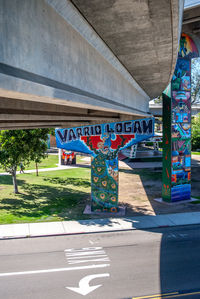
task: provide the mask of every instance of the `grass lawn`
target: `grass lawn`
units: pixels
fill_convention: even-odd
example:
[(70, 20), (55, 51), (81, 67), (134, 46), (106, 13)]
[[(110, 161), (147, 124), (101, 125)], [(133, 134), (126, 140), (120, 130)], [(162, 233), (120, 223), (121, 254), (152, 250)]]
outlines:
[(40, 173), (38, 177), (34, 173), (17, 175), (17, 178), (20, 194), (14, 195), (13, 191), (12, 178), (11, 176), (0, 176), (0, 224), (17, 223), (29, 222), (48, 221), (73, 220), (89, 218), (82, 214), (87, 201), (90, 201), (90, 192), (91, 188), (90, 183), (90, 169), (86, 168), (79, 168), (77, 169), (63, 170)]
[[(48, 168), (54, 168), (58, 166), (58, 155), (51, 155), (49, 154), (47, 158), (42, 160), (42, 161), (38, 166), (39, 169)], [(35, 163), (32, 161), (29, 166), (27, 166), (26, 165), (25, 170), (30, 170), (35, 169)], [(81, 156), (77, 155), (76, 162), (77, 160), (77, 164), (81, 162), (84, 157), (85, 156)], [(0, 166), (0, 173), (6, 171)], [(19, 169), (20, 168), (16, 169), (19, 170)]]
[[(58, 155), (48, 155), (48, 156), (45, 160), (44, 158), (40, 164), (38, 164), (38, 168), (40, 169), (45, 168), (52, 168), (57, 167), (58, 161)], [(27, 166), (26, 165), (25, 170), (27, 170), (35, 169), (35, 163), (32, 161), (29, 166)], [(0, 165), (0, 172), (5, 172), (5, 171)], [(16, 169), (19, 170), (19, 169), (20, 168)]]
[[(12, 177), (8, 175), (0, 176), (0, 224), (35, 222), (72, 220), (100, 218), (103, 216), (90, 215), (83, 215), (83, 211), (87, 203), (91, 203), (90, 196), (91, 191), (90, 170), (91, 169), (87, 167), (74, 168), (54, 171), (40, 172), (38, 178), (35, 173), (17, 175), (17, 178), (20, 194), (14, 195), (13, 190)], [(127, 206), (127, 216), (146, 215), (152, 213), (160, 214), (170, 213), (177, 212), (177, 207), (168, 207), (156, 203), (153, 199), (161, 196), (162, 182), (162, 174), (160, 169), (156, 170), (146, 169), (132, 169), (124, 168), (119, 170), (119, 204)], [(198, 198), (194, 203), (200, 203), (199, 184), (200, 184), (199, 171), (199, 167), (194, 167), (192, 173), (192, 197)], [(79, 156), (78, 164), (84, 158)], [(200, 210), (200, 206), (196, 205), (196, 210)], [(184, 212), (180, 206), (179, 212)]]
[(200, 152), (193, 152), (192, 150), (192, 154), (195, 155), (200, 155)]

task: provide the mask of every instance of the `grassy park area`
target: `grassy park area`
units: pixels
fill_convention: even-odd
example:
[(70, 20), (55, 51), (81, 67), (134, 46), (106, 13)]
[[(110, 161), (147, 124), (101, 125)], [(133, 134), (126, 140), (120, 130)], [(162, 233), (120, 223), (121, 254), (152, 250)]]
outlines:
[(200, 152), (192, 152), (192, 155), (200, 155)]
[[(52, 221), (73, 220), (96, 218), (102, 218), (99, 216), (82, 215), (87, 203), (90, 203), (90, 194), (91, 190), (90, 181), (90, 176), (89, 159), (79, 156), (77, 156), (77, 163), (86, 164), (79, 168), (75, 168), (60, 170), (43, 172), (39, 172), (38, 178), (35, 173), (26, 173), (17, 175), (17, 180), (20, 194), (13, 194), (12, 176), (8, 175), (0, 175), (0, 224), (36, 222)], [(156, 202), (154, 199), (161, 197), (162, 181), (162, 169), (133, 169), (124, 163), (120, 168), (119, 175), (119, 205), (125, 205), (127, 210), (126, 216), (147, 215), (151, 215), (200, 210), (200, 205), (196, 204), (184, 205), (176, 205), (170, 206)], [(200, 199), (199, 186), (200, 182), (199, 167), (195, 167), (192, 171), (192, 196)], [(58, 162), (58, 155), (51, 155), (40, 164), (40, 168), (51, 167), (56, 167)]]
[(0, 176), (0, 224), (45, 221), (72, 220), (83, 218), (82, 211), (85, 205), (86, 201), (90, 199), (90, 169), (86, 168), (74, 168), (74, 169), (45, 172), (41, 172), (38, 177), (34, 173), (17, 175), (17, 178), (20, 194), (13, 194), (12, 176)]
[[(38, 163), (38, 167), (39, 169), (46, 168), (52, 168), (57, 167), (58, 161), (58, 156), (56, 155), (48, 155), (48, 157), (46, 159), (42, 160), (42, 161), (39, 165)], [(28, 170), (35, 169), (35, 164), (32, 160), (31, 163), (27, 166), (25, 166), (25, 170)], [(0, 172), (5, 172), (5, 171), (0, 165)], [(16, 170), (19, 170), (19, 166), (18, 169)]]
[[(40, 169), (47, 168), (54, 168), (58, 166), (58, 155), (55, 155), (49, 154), (47, 158), (42, 160), (42, 162), (38, 164), (38, 168)], [(25, 166), (25, 170), (31, 170), (35, 169), (35, 164), (32, 160), (31, 163), (27, 166)], [(77, 155), (76, 162), (77, 160), (77, 163), (81, 162), (83, 158), (82, 157), (82, 156)], [(0, 173), (6, 171), (0, 166)], [(16, 170), (19, 170), (19, 166), (18, 169)]]

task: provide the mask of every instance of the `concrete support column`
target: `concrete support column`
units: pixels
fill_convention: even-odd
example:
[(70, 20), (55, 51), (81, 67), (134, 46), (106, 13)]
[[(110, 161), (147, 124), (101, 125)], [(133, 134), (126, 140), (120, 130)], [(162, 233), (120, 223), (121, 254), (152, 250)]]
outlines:
[(198, 51), (192, 39), (187, 35), (183, 33), (181, 36), (177, 62), (174, 74), (171, 83), (171, 90), (168, 89), (168, 95), (163, 94), (163, 177), (162, 196), (164, 201), (173, 202), (191, 199), (191, 193), (191, 118), (191, 59), (198, 56)]

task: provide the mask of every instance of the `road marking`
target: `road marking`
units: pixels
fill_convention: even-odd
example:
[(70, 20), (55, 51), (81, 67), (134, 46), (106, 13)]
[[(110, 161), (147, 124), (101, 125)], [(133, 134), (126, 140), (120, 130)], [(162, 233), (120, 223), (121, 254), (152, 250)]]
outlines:
[(98, 242), (100, 241), (95, 241), (89, 240), (89, 243), (92, 245), (100, 243)]
[[(78, 256), (75, 257), (71, 257), (67, 259), (73, 260), (77, 260), (78, 257), (79, 261), (81, 259), (90, 258), (94, 258), (93, 254), (92, 256), (82, 256), (76, 257)], [(107, 257), (107, 255), (105, 254), (101, 255), (99, 255), (95, 258)]]
[(177, 238), (177, 235), (173, 233), (169, 233), (169, 235), (167, 235), (167, 238)]
[(96, 250), (100, 250), (103, 248), (101, 247), (86, 247), (88, 248), (74, 249), (75, 248), (70, 249), (66, 249), (65, 252), (80, 252), (85, 251)]
[(154, 299), (154, 298), (158, 299), (156, 298), (163, 298), (159, 296), (175, 295), (180, 293), (176, 292), (173, 292), (171, 293), (160, 294), (152, 295), (138, 297), (134, 297), (131, 299), (139, 299), (150, 298)]
[(68, 262), (70, 265), (75, 264), (81, 263), (96, 262), (108, 262), (111, 260), (107, 257), (103, 258), (98, 258), (94, 259), (93, 257), (93, 259), (79, 260), (69, 260), (68, 258)]
[(174, 238), (172, 239), (181, 238), (185, 238), (189, 236), (188, 234), (174, 233), (170, 233), (165, 237), (170, 238)]
[(89, 284), (90, 281), (96, 278), (104, 277), (108, 277), (111, 275), (108, 273), (104, 273), (102, 274), (98, 274), (90, 275), (86, 276), (79, 281), (79, 287), (65, 287), (68, 289), (75, 292), (85, 296), (86, 295), (93, 291), (103, 285), (99, 284), (101, 285), (91, 286)]
[(159, 294), (146, 296), (138, 297), (134, 297), (131, 299), (148, 299), (146, 298), (153, 299), (162, 299), (175, 298), (182, 297), (190, 295), (191, 296), (195, 295), (200, 294), (200, 291), (196, 291), (198, 292), (182, 293), (180, 295), (180, 292), (169, 293), (163, 294)]
[(77, 252), (71, 253), (73, 252), (67, 253), (64, 254), (68, 257), (72, 257), (76, 256), (77, 257), (81, 256), (96, 255), (100, 255), (105, 254), (105, 251), (103, 250), (99, 251), (89, 251), (81, 252)]
[(106, 262), (110, 262), (110, 260), (106, 253), (103, 249), (102, 247), (86, 247), (88, 248), (70, 249), (66, 249), (65, 252), (64, 250), (65, 256), (69, 265), (87, 263), (92, 263), (101, 262), (105, 263)]
[(196, 292), (186, 293), (180, 294), (180, 293), (176, 295), (163, 297), (157, 297), (162, 299), (167, 298), (165, 299), (169, 298), (173, 298), (182, 297), (190, 295), (191, 296), (195, 295), (200, 294), (200, 291)]
[(60, 268), (54, 269), (38, 270), (32, 271), (16, 272), (4, 273), (0, 273), (0, 277), (13, 276), (18, 275), (22, 275), (39, 274), (47, 273), (60, 272), (66, 271), (81, 270), (87, 269), (104, 268), (110, 266), (110, 264), (97, 264), (99, 265), (92, 264), (94, 265), (84, 266), (74, 267)]

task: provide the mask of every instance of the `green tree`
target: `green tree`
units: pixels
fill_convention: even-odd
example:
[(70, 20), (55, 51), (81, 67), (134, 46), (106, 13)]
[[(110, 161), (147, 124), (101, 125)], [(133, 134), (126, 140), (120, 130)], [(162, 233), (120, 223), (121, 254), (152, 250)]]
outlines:
[(192, 68), (191, 75), (191, 104), (195, 104), (200, 103), (200, 59), (198, 58), (194, 58), (196, 59), (192, 59), (192, 63), (191, 68)]
[(45, 159), (48, 155), (46, 151), (47, 151), (47, 143), (48, 135), (50, 131), (49, 129), (34, 129), (36, 130), (31, 130), (32, 139), (31, 148), (31, 160), (35, 162), (36, 170), (36, 174), (38, 177), (38, 164), (43, 160), (41, 159)]
[(192, 135), (191, 139), (192, 145), (192, 150), (195, 150), (200, 149), (200, 112), (197, 116), (192, 119)]
[(17, 166), (21, 163), (24, 165), (28, 165), (31, 161), (35, 161), (37, 164), (41, 159), (46, 157), (45, 153), (47, 148), (46, 139), (47, 141), (49, 129), (35, 129), (33, 130), (4, 130), (0, 131), (0, 163), (5, 170), (11, 174), (13, 179), (14, 193), (19, 193), (17, 183), (16, 176)]
[(154, 103), (157, 104), (162, 104), (162, 93), (161, 95), (154, 99)]

